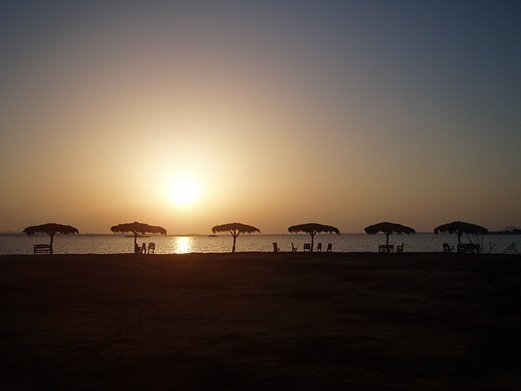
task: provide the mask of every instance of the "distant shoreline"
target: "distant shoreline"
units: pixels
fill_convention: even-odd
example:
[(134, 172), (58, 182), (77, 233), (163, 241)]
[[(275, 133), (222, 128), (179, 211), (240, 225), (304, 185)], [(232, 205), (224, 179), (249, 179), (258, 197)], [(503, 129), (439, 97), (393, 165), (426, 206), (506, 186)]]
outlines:
[[(133, 237), (133, 235), (126, 235), (110, 233), (81, 233), (74, 236), (89, 236), (112, 237)], [(254, 236), (310, 236), (306, 233), (262, 233), (251, 235)], [(521, 235), (521, 230), (515, 230), (513, 231), (492, 231), (482, 236), (493, 235)], [(161, 235), (167, 237), (209, 237), (210, 234), (189, 233), (191, 234), (173, 234)], [(27, 236), (22, 232), (0, 232), (0, 236)], [(341, 233), (338, 235), (368, 235), (364, 232), (346, 232), (345, 233)], [(413, 235), (418, 235), (433, 234), (433, 232), (417, 232)], [(217, 234), (216, 237), (226, 237), (231, 236), (228, 234)], [(49, 236), (43, 232), (39, 234), (35, 234), (34, 236)], [(152, 237), (155, 235), (145, 235), (147, 236), (138, 235), (138, 237)], [(442, 233), (439, 235), (453, 235), (448, 233)], [(330, 234), (324, 234), (325, 236)]]

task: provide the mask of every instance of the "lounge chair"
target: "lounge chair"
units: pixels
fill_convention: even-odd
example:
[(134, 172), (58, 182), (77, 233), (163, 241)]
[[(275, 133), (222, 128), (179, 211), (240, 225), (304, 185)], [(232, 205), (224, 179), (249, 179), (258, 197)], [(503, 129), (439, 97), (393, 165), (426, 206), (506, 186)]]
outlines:
[(396, 250), (395, 252), (398, 253), (403, 253), (404, 243), (400, 244), (402, 245), (397, 245)]
[(148, 245), (148, 253), (150, 254), (154, 254), (155, 252), (155, 243), (151, 242)]
[(305, 243), (303, 249), (304, 253), (305, 251), (309, 251), (310, 253), (311, 249), (311, 244), (309, 243)]
[(294, 246), (293, 242), (291, 243), (292, 247), (292, 252), (297, 252), (298, 247)]
[(276, 242), (271, 243), (273, 244), (273, 252), (275, 253), (280, 252), (280, 248), (278, 247), (278, 243)]
[(454, 250), (454, 246), (452, 246), (447, 243), (443, 243), (443, 252), (446, 253), (450, 253)]
[(319, 252), (322, 252), (322, 243), (318, 243), (317, 246), (317, 250), (315, 251)]
[(328, 243), (327, 248), (326, 252), (327, 251), (328, 252), (332, 252), (332, 243)]

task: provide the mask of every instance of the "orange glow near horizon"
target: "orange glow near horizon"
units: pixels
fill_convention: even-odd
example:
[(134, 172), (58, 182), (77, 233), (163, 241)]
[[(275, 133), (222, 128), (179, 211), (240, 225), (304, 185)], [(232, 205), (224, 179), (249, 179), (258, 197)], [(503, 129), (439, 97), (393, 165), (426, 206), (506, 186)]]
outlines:
[[(286, 233), (289, 226), (313, 221), (337, 227), (343, 232), (362, 232), (365, 226), (388, 220), (429, 232), (438, 225), (456, 220), (470, 221), (495, 231), (521, 224), (519, 168), (521, 164), (521, 122), (517, 103), (520, 56), (510, 33), (519, 31), (516, 11), (509, 10), (510, 19), (490, 21), (487, 13), (463, 30), (457, 17), (448, 22), (458, 40), (439, 35), (439, 23), (420, 7), (409, 15), (396, 6), (343, 5), (339, 2), (306, 2), (298, 7), (266, 2), (140, 2), (139, 6), (116, 7), (83, 5), (88, 12), (77, 12), (76, 7), (36, 7), (14, 2), (4, 13), (2, 85), (0, 92), (0, 127), (4, 142), (0, 146), (0, 232), (18, 232), (27, 226), (51, 222), (74, 225), (83, 233), (108, 233), (112, 225), (136, 221), (163, 226), (170, 234), (211, 233), (211, 226), (237, 221), (258, 227), (264, 233)], [(489, 5), (504, 13), (510, 6)], [(496, 42), (512, 43), (510, 50)]]

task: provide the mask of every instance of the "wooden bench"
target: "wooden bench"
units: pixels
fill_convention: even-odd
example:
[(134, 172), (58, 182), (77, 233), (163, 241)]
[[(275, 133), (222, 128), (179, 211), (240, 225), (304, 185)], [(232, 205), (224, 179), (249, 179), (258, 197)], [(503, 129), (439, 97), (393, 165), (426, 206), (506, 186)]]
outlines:
[(468, 243), (458, 244), (457, 251), (458, 253), (471, 254), (479, 254), (480, 252), (480, 245), (478, 244)]
[(35, 255), (38, 254), (51, 254), (51, 246), (47, 244), (37, 244), (33, 245), (33, 250)]
[(394, 245), (390, 244), (392, 245), (381, 244), (383, 245), (379, 245), (378, 249), (379, 251), (379, 253), (393, 253), (394, 251)]

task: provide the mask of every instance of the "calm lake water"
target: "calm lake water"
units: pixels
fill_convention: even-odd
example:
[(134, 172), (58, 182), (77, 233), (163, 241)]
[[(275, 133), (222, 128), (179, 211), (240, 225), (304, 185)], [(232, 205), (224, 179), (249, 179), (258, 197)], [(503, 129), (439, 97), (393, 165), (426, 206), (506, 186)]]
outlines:
[[(117, 235), (56, 235), (54, 239), (54, 253), (59, 254), (95, 254), (128, 253), (133, 252), (133, 238)], [(156, 244), (156, 253), (164, 254), (179, 253), (186, 253), (231, 252), (232, 240), (230, 235), (214, 237), (198, 236), (193, 237), (179, 236), (154, 236), (138, 238), (138, 244), (153, 242)], [(309, 235), (240, 235), (237, 240), (236, 252), (271, 252), (273, 248), (272, 242), (277, 242), (281, 251), (291, 251), (291, 243), (298, 247), (298, 251), (302, 251), (303, 244), (311, 241)], [(334, 252), (376, 252), (379, 244), (385, 243), (385, 235), (350, 234), (332, 235), (326, 234), (315, 236), (314, 244), (321, 242), (325, 251), (328, 243), (332, 243)], [(391, 235), (390, 242), (396, 245), (404, 242), (404, 252), (437, 252), (442, 251), (442, 244), (446, 242), (453, 245), (457, 243), (456, 235), (446, 234), (419, 233), (412, 235)], [(0, 254), (33, 254), (33, 244), (42, 243), (49, 243), (49, 235), (39, 235), (28, 237), (24, 235), (0, 235)], [(513, 243), (521, 254), (521, 235), (485, 235), (479, 239), (484, 252), (502, 253)], [(476, 237), (464, 237), (461, 239), (467, 243), (470, 239), (476, 244)]]

